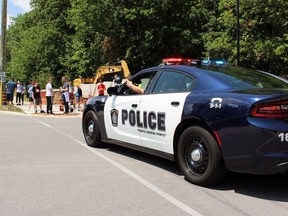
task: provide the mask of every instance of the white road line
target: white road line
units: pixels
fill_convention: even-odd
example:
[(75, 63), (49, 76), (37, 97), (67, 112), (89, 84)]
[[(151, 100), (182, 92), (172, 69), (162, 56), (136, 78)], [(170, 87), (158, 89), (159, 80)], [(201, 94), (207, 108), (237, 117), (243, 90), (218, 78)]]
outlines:
[(187, 213), (193, 216), (203, 216), (195, 210), (168, 194), (156, 186), (152, 184), (135, 173), (122, 165), (109, 158), (97, 151), (97, 150), (90, 147), (85, 143), (81, 141), (76, 139), (70, 135), (54, 127), (36, 119), (32, 117), (31, 117), (33, 120), (50, 128), (51, 128), (67, 137), (76, 143), (77, 143), (93, 153), (121, 170), (136, 180), (144, 185), (148, 188), (156, 193), (171, 203), (175, 205)]
[(40, 123), (50, 128), (54, 128), (52, 126), (40, 121), (37, 121)]

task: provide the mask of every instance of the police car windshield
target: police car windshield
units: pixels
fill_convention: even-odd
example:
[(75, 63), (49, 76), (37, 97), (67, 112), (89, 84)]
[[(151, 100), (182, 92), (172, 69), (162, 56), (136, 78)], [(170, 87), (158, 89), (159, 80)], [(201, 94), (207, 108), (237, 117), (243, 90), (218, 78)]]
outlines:
[(226, 66), (220, 67), (212, 66), (206, 67), (208, 66), (202, 66), (201, 68), (211, 71), (213, 71), (216, 76), (236, 89), (240, 89), (261, 88), (270, 88), (268, 89), (274, 88), (272, 89), (278, 88), (276, 89), (283, 88), (288, 88), (288, 82), (285, 80), (268, 73), (263, 72), (251, 69), (244, 68), (238, 67)]

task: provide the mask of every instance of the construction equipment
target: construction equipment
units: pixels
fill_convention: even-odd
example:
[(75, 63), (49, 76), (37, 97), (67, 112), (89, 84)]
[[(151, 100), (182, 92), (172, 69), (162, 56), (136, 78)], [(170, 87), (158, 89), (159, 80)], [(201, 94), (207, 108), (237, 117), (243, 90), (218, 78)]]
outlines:
[(97, 84), (101, 79), (106, 88), (107, 91), (107, 88), (113, 85), (113, 82), (115, 75), (125, 78), (127, 78), (130, 76), (130, 72), (127, 64), (125, 60), (121, 60), (119, 65), (100, 66), (96, 71), (95, 77), (93, 78), (76, 78), (73, 83), (74, 87), (80, 86), (82, 90), (82, 97), (85, 99), (92, 97), (96, 95), (97, 95)]

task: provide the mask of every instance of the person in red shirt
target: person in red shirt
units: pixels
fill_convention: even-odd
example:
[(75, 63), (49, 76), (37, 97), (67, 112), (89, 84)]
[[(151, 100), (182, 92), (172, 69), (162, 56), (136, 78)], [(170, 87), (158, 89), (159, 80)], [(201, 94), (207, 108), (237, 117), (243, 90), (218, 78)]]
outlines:
[(98, 90), (98, 94), (99, 96), (103, 96), (106, 89), (105, 85), (102, 83), (102, 80), (100, 80), (97, 88)]

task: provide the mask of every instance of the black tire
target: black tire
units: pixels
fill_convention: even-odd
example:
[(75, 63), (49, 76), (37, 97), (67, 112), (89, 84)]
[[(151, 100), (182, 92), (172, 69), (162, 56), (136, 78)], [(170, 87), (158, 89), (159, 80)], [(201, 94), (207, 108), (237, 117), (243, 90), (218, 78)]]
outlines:
[(85, 140), (88, 146), (95, 147), (99, 147), (103, 145), (103, 141), (102, 143), (101, 138), (100, 130), (96, 115), (92, 110), (90, 110), (85, 114), (83, 124), (83, 131)]
[(180, 137), (177, 149), (177, 160), (180, 168), (185, 177), (186, 180), (194, 184), (205, 186), (210, 185), (219, 181), (225, 176), (226, 172), (226, 168), (223, 161), (222, 155), (216, 141), (212, 135), (205, 129), (201, 127), (197, 126), (193, 126), (186, 129)]

